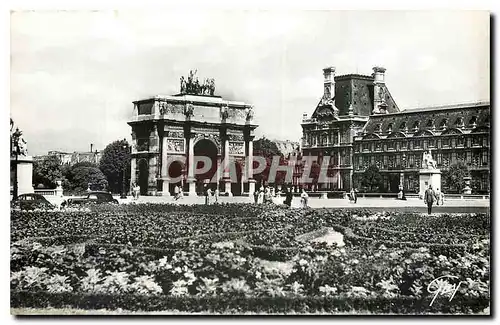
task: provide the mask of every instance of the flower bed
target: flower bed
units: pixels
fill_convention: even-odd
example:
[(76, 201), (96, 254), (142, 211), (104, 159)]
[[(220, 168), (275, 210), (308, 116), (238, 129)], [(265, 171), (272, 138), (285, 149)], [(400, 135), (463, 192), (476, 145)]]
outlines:
[[(189, 311), (207, 310), (222, 311), (233, 308), (243, 311), (284, 312), (368, 310), (374, 312), (477, 312), (487, 307), (489, 300), (489, 238), (481, 226), (473, 225), (476, 219), (479, 225), (489, 224), (485, 217), (461, 216), (469, 228), (461, 227), (461, 236), (468, 236), (472, 245), (447, 244), (435, 239), (430, 243), (418, 242), (426, 238), (403, 231), (427, 222), (430, 234), (448, 234), (450, 229), (458, 231), (460, 227), (441, 221), (442, 227), (435, 226), (436, 221), (417, 216), (394, 213), (379, 215), (371, 220), (353, 217), (368, 212), (364, 210), (292, 210), (277, 206), (221, 205), (219, 215), (213, 206), (197, 207), (185, 212), (176, 206), (136, 205), (127, 211), (125, 207), (107, 207), (86, 212), (14, 213), (11, 226), (13, 241), (11, 245), (11, 307), (72, 306), (82, 308), (123, 308), (137, 310), (175, 309)], [(313, 246), (296, 238), (324, 227), (330, 227), (343, 233), (347, 246), (342, 248), (317, 244)], [(428, 306), (434, 295), (428, 290), (433, 280), (444, 275), (451, 275), (463, 280), (451, 304), (446, 294), (440, 295), (433, 306)], [(286, 261), (290, 272), (263, 266), (262, 259)], [(444, 286), (453, 286), (453, 280), (449, 279), (439, 283)], [(276, 302), (266, 306), (271, 298)]]

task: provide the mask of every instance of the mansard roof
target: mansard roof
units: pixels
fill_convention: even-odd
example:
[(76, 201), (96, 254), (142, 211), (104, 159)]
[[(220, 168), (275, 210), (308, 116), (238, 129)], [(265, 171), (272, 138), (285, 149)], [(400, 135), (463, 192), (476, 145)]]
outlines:
[(376, 134), (384, 138), (389, 137), (393, 137), (397, 131), (407, 136), (415, 136), (456, 134), (460, 134), (483, 131), (490, 128), (490, 102), (479, 102), (475, 103), (448, 105), (404, 110), (398, 113), (371, 115), (367, 123), (362, 131), (364, 140), (368, 134)]

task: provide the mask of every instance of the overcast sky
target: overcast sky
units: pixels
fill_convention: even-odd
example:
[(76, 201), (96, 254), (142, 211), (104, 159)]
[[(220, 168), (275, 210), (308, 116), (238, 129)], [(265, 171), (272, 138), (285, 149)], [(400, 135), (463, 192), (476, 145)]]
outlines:
[(353, 11), (349, 12), (329, 11), (236, 11), (90, 12), (16, 12), (11, 15), (11, 116), (25, 135), (30, 155), (44, 154), (49, 150), (78, 151), (89, 150), (91, 142), (97, 150), (118, 139), (130, 139), (131, 128), (125, 122), (131, 118), (133, 106), (132, 101), (155, 95), (178, 94), (180, 76), (187, 75), (190, 69), (198, 69), (199, 78), (214, 77), (216, 82), (216, 93), (228, 99), (248, 102), (254, 105), (258, 136), (297, 141), (301, 138), (300, 122), (304, 112), (311, 114), (322, 95), (322, 68), (332, 65), (336, 67), (337, 75), (350, 73), (371, 74), (373, 65), (386, 67), (386, 84), (401, 109), (489, 99), (489, 16), (487, 12), (453, 11), (417, 12)]

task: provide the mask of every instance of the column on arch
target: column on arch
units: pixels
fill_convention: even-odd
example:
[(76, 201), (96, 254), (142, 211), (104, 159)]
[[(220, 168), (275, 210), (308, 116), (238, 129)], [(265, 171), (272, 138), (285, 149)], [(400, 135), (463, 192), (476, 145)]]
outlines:
[(169, 185), (170, 177), (169, 179), (168, 170), (168, 139), (166, 135), (165, 131), (162, 140), (162, 145), (161, 168), (162, 190), (162, 196), (170, 196)]

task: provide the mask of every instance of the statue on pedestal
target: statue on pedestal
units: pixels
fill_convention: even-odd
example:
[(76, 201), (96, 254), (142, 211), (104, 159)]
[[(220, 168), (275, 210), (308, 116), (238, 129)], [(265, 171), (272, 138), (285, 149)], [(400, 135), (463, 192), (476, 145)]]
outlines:
[(426, 169), (436, 169), (436, 162), (432, 157), (431, 150), (424, 152), (423, 157), (423, 162), (422, 166)]

